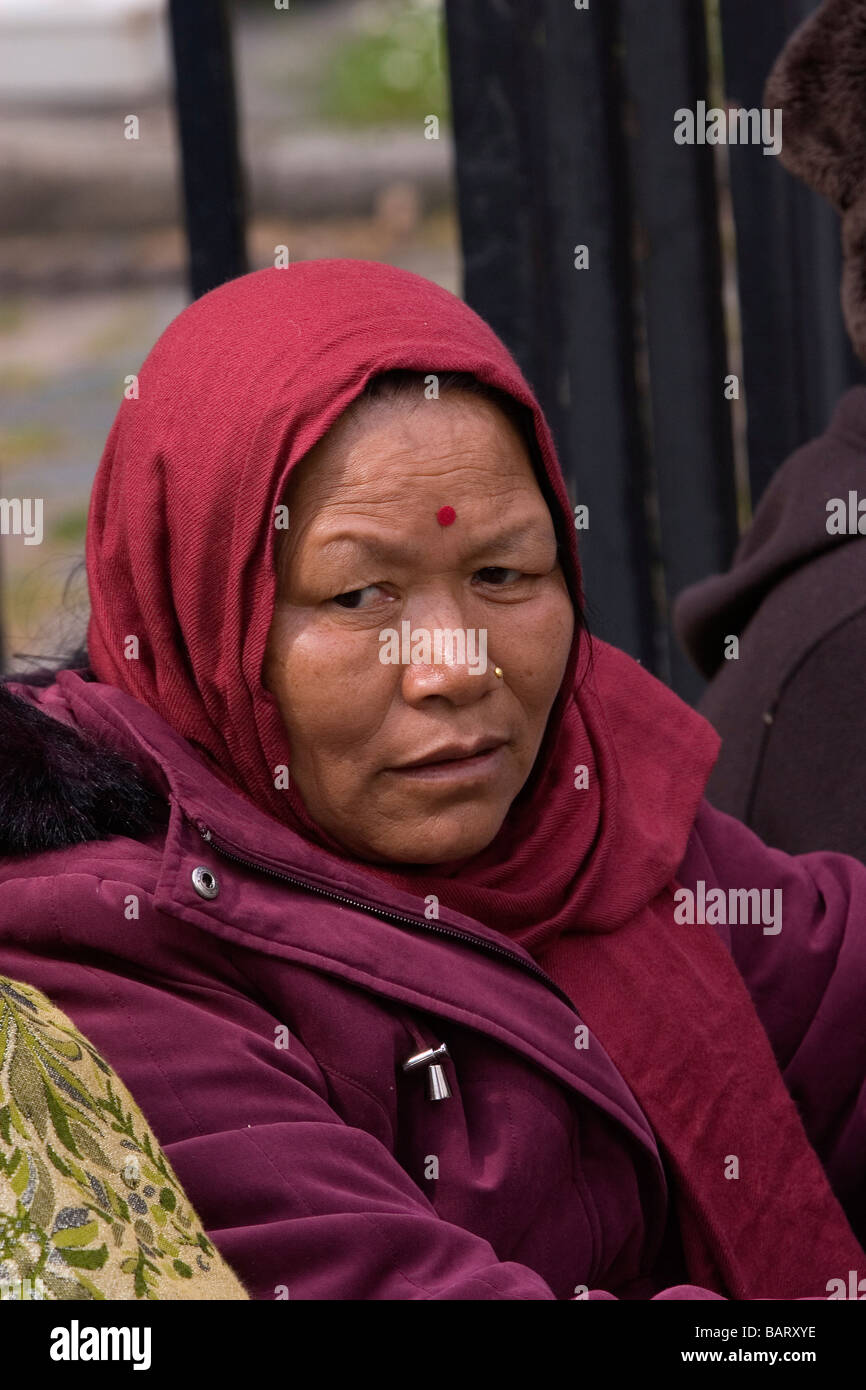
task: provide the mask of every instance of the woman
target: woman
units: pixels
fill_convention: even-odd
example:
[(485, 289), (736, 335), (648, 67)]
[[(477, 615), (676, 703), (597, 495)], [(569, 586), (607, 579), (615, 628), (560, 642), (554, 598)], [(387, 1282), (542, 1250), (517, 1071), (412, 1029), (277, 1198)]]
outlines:
[(0, 866), (0, 970), (45, 990), (105, 1055), (136, 1097), (213, 1241), (255, 1299), (824, 1298), (865, 1263), (864, 1238), (866, 868), (839, 854), (788, 858), (701, 800), (719, 741), (709, 725), (627, 656), (586, 634), (572, 516), (548, 427), (530, 389), (494, 332), (454, 296), (415, 275), (376, 263), (325, 259), (239, 277), (190, 306), (166, 329), (117, 415), (94, 486), (88, 527), (89, 670), (62, 669), (48, 686), (16, 681), (4, 698), (7, 858)]

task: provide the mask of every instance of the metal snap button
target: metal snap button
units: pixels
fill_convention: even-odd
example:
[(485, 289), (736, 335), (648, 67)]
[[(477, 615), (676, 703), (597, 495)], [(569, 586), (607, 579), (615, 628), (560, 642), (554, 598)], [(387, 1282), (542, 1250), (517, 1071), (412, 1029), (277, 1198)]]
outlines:
[(215, 874), (209, 869), (203, 866), (197, 866), (192, 872), (191, 877), (195, 891), (202, 897), (206, 899), (213, 899), (218, 895), (219, 887)]

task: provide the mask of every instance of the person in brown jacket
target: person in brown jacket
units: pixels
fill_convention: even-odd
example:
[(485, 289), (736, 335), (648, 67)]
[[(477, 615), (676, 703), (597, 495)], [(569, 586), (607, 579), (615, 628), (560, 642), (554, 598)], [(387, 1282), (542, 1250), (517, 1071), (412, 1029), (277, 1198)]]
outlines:
[[(718, 808), (742, 820), (767, 843), (792, 854), (833, 849), (866, 860), (866, 819), (858, 813), (862, 772), (866, 765), (866, 706), (862, 686), (866, 646), (866, 386), (855, 386), (842, 395), (826, 432), (794, 452), (777, 471), (763, 495), (728, 572), (708, 578), (680, 593), (673, 616), (679, 640), (710, 684), (698, 707), (724, 738), (721, 753), (707, 788), (708, 799)], [(783, 164), (831, 202), (841, 216), (844, 263), (841, 299), (847, 328), (857, 356), (866, 363), (866, 92), (866, 0), (826, 0), (789, 40), (772, 69), (765, 90), (765, 105), (784, 110)]]

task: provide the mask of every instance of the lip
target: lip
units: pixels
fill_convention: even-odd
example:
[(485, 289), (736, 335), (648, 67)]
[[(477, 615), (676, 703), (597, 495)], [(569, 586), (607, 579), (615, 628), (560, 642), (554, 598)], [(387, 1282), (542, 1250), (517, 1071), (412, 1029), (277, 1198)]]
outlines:
[(466, 781), (492, 775), (499, 770), (507, 741), (487, 739), (470, 746), (468, 752), (453, 744), (435, 751), (428, 759), (387, 769), (405, 778), (444, 781)]
[(392, 770), (402, 771), (454, 761), (465, 761), (504, 745), (505, 739), (494, 736), (488, 736), (467, 744), (447, 744), (409, 762), (399, 765)]

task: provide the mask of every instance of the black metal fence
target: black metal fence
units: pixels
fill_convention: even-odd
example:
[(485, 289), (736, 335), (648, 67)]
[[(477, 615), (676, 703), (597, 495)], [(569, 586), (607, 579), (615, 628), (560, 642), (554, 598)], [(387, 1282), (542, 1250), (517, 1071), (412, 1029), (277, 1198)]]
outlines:
[[(830, 206), (755, 148), (747, 146), (732, 152), (731, 177), (737, 229), (740, 297), (742, 305), (746, 385), (749, 408), (748, 448), (753, 494), (758, 497), (781, 459), (801, 442), (824, 429), (829, 411), (842, 388), (863, 379), (863, 368), (854, 355), (843, 326), (839, 301), (841, 266), (839, 222)], [(764, 80), (788, 34), (817, 7), (817, 0), (775, 0), (770, 4), (756, 4), (751, 0), (720, 0), (728, 96), (736, 106), (759, 106)]]
[[(734, 370), (733, 334), (724, 309), (717, 146), (674, 143), (674, 111), (712, 104), (713, 84), (732, 106), (761, 107), (764, 80), (787, 36), (818, 2), (810, 0), (721, 0), (714, 34), (714, 9), (700, 0), (593, 0), (586, 10), (560, 0), (446, 0), (466, 297), (511, 346), (547, 410), (576, 501), (588, 504), (589, 528), (580, 535), (591, 623), (597, 634), (625, 648), (692, 700), (702, 686), (673, 639), (668, 618), (671, 601), (684, 586), (728, 565), (749, 500), (737, 495), (732, 420), (736, 405), (726, 398), (725, 377)], [(840, 250), (836, 215), (754, 144), (727, 147), (742, 329), (740, 399), (747, 409), (747, 469), (753, 503), (791, 448), (824, 428), (836, 397), (863, 374), (848, 345), (839, 308)], [(577, 245), (588, 247), (588, 269), (574, 266)], [(708, 60), (716, 38), (717, 71), (712, 80)]]

